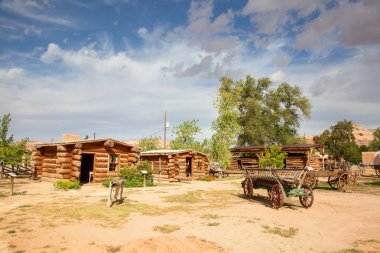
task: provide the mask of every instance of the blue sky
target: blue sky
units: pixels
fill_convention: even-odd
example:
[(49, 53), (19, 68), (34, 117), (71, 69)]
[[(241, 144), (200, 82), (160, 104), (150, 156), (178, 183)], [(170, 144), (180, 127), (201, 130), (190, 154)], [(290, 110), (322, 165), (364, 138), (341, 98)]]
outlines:
[(256, 0), (240, 1), (226, 0), (202, 1), (162, 0), (158, 1), (114, 0), (85, 1), (67, 0), (1, 0), (0, 8), (0, 114), (12, 113), (11, 131), (17, 139), (28, 137), (33, 140), (59, 141), (62, 133), (77, 133), (83, 137), (96, 132), (97, 137), (126, 140), (163, 135), (163, 115), (166, 110), (172, 127), (186, 120), (197, 119), (203, 130), (200, 138), (209, 138), (212, 133), (210, 126), (217, 115), (213, 105), (221, 76), (226, 75), (238, 80), (249, 74), (257, 78), (268, 76), (272, 79), (274, 86), (284, 82), (299, 86), (313, 104), (312, 119), (303, 121), (299, 135), (317, 135), (339, 120), (347, 119), (371, 129), (380, 126), (380, 86), (377, 82), (380, 78), (380, 1), (280, 0)]

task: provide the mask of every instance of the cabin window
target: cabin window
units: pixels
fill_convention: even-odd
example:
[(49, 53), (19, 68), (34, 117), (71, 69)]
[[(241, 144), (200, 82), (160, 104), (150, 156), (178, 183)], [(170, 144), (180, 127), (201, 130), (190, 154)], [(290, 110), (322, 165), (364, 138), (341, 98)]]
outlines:
[(109, 171), (118, 171), (118, 167), (119, 159), (118, 155), (112, 154), (110, 154), (109, 157)]

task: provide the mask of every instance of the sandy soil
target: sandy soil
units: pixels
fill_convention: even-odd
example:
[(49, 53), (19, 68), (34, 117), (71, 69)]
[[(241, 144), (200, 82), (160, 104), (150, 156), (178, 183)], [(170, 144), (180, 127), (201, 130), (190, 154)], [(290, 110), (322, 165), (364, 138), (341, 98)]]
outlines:
[(111, 208), (106, 207), (107, 189), (99, 185), (86, 185), (77, 191), (56, 191), (51, 183), (18, 181), (15, 196), (9, 196), (7, 181), (0, 181), (0, 252), (158, 252), (208, 252), (212, 253), (233, 252), (239, 253), (252, 252), (380, 252), (380, 188), (362, 188), (350, 193), (328, 190), (326, 186), (315, 190), (315, 203), (310, 209), (303, 209), (297, 198), (286, 198), (284, 207), (278, 210), (271, 209), (265, 190), (254, 190), (253, 199), (244, 199), (240, 185), (241, 179), (233, 180), (206, 182), (193, 182), (189, 184), (166, 184), (150, 188), (126, 189), (124, 203), (120, 204), (115, 203)]

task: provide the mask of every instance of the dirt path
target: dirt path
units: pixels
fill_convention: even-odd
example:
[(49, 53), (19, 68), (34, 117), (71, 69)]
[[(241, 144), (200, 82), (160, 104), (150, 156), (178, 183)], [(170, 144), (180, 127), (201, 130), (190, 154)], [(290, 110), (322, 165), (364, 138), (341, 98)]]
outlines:
[(190, 184), (174, 184), (142, 189), (127, 189), (125, 203), (106, 208), (107, 189), (99, 185), (85, 185), (78, 191), (56, 191), (50, 182), (17, 184), (15, 197), (6, 195), (7, 187), (4, 182), (0, 182), (0, 252), (168, 252), (234, 252), (238, 253), (253, 252), (380, 252), (380, 196), (376, 190), (372, 191), (366, 188), (354, 193), (345, 193), (320, 189), (315, 191), (315, 204), (309, 209), (302, 208), (297, 198), (286, 198), (284, 207), (278, 210), (270, 208), (265, 190), (254, 190), (254, 197), (250, 200), (243, 198), (239, 179), (234, 181), (194, 182)]

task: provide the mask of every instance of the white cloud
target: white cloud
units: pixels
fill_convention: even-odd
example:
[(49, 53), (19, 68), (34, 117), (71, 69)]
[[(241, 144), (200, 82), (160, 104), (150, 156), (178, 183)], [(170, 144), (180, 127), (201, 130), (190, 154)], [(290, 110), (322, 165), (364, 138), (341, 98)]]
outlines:
[(21, 76), (24, 72), (25, 71), (21, 68), (12, 68), (10, 69), (0, 69), (0, 81), (2, 81), (11, 80)]
[(17, 13), (17, 14), (37, 21), (64, 26), (70, 27), (74, 27), (74, 24), (70, 20), (56, 16), (48, 15), (46, 13), (46, 9), (47, 5), (41, 4), (35, 1), (27, 0), (29, 1), (17, 0), (5, 0), (0, 3), (1, 8), (11, 12)]
[(271, 80), (274, 82), (283, 82), (285, 81), (285, 77), (286, 75), (282, 70), (278, 70), (280, 71), (277, 71), (271, 75), (270, 76)]

